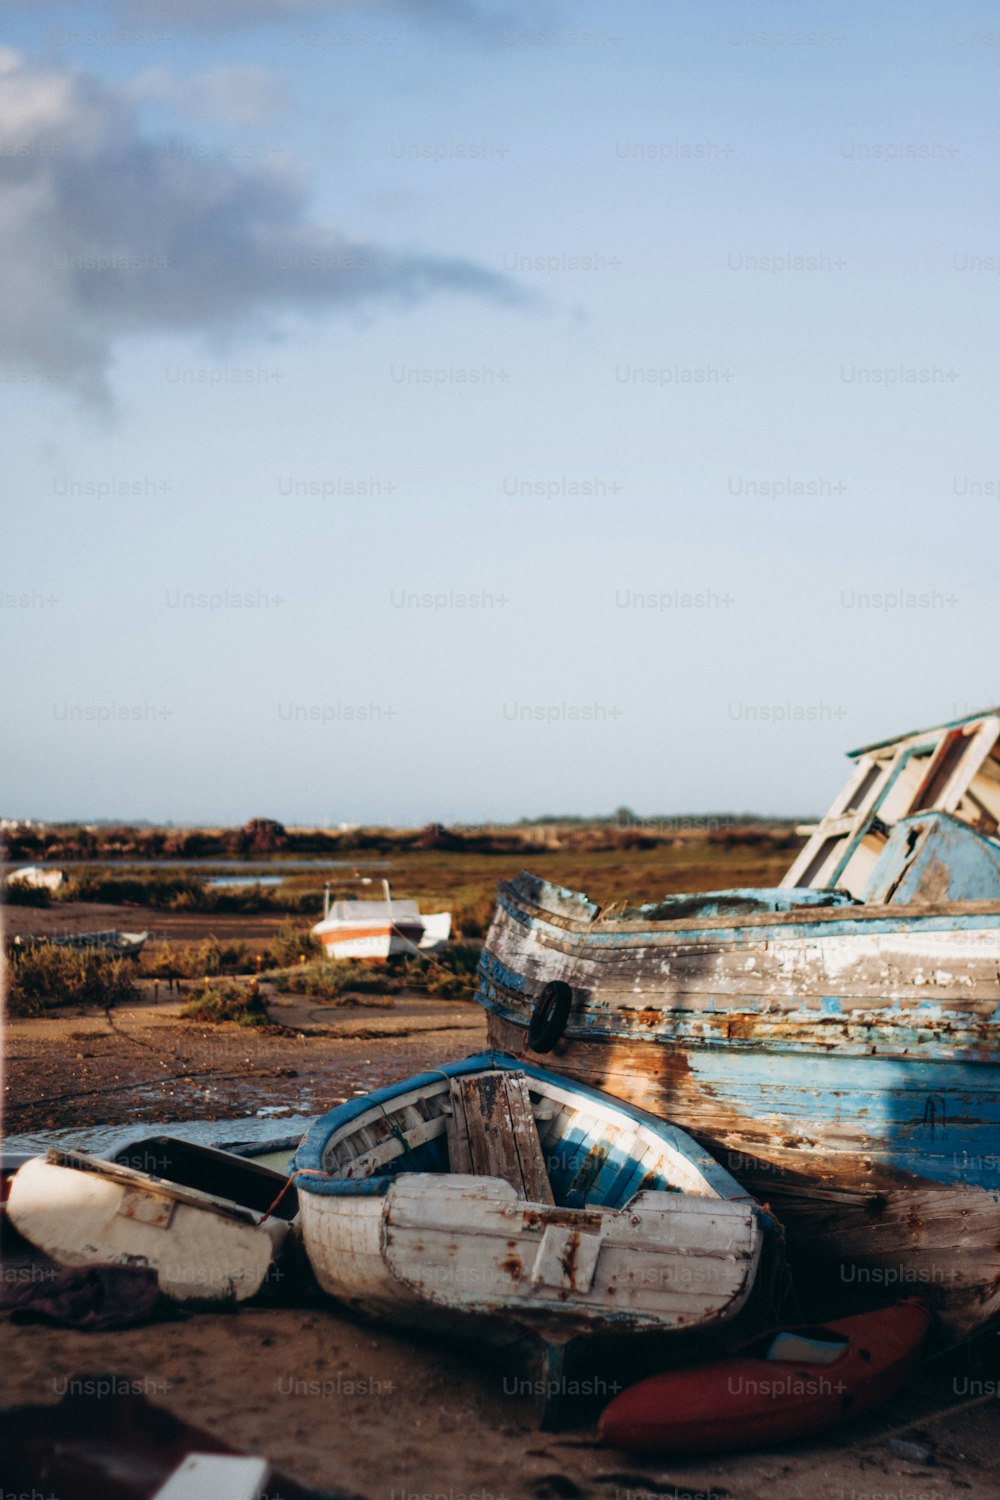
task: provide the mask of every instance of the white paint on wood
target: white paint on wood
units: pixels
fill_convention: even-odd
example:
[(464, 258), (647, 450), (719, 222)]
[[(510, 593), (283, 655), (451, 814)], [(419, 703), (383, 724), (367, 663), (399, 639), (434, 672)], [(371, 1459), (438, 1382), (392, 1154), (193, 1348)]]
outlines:
[[(262, 1224), (258, 1215), (191, 1189), (177, 1188), (147, 1175), (74, 1152), (61, 1159), (34, 1158), (23, 1165), (13, 1179), (8, 1205), (10, 1220), (22, 1235), (60, 1264), (78, 1266), (105, 1263), (149, 1266), (157, 1271), (160, 1289), (179, 1301), (244, 1300), (258, 1291), (289, 1226), (276, 1217)], [(83, 1166), (66, 1165), (70, 1156)]]
[(270, 1464), (263, 1458), (238, 1454), (215, 1454), (193, 1453), (188, 1455), (162, 1486), (156, 1491), (150, 1500), (264, 1500), (271, 1472)]
[(561, 1225), (549, 1225), (545, 1228), (531, 1272), (531, 1280), (534, 1285), (554, 1288), (568, 1292), (587, 1293), (592, 1286), (604, 1235), (586, 1233)]

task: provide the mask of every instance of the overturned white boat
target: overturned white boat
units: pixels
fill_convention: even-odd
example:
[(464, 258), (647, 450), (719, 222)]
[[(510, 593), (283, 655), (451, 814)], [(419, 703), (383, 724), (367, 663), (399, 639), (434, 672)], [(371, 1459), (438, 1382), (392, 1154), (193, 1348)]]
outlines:
[(158, 1149), (136, 1157), (158, 1170), (140, 1170), (78, 1151), (53, 1149), (22, 1164), (10, 1184), (7, 1215), (19, 1234), (59, 1264), (69, 1266), (108, 1264), (147, 1266), (157, 1271), (160, 1291), (180, 1302), (241, 1302), (258, 1293), (286, 1238), (297, 1207), (293, 1188), (273, 1207), (287, 1180), (283, 1175), (217, 1151), (164, 1137), (141, 1145)]
[(625, 1103), (534, 1066), (484, 1053), (414, 1077), (343, 1105), (315, 1121), (295, 1155), (302, 1239), (315, 1275), (324, 1291), (369, 1317), (546, 1350), (550, 1371), (563, 1349), (582, 1338), (690, 1333), (727, 1324), (744, 1306), (758, 1277), (766, 1241), (772, 1243), (776, 1224), (713, 1158), (680, 1130)]
[[(417, 901), (392, 898), (388, 880), (382, 879), (383, 900), (331, 900), (329, 884), (325, 887), (323, 919), (311, 929), (327, 957), (339, 959), (383, 959), (435, 948), (448, 940), (451, 929), (451, 913), (421, 914)], [(370, 878), (365, 877), (360, 883), (371, 884)]]

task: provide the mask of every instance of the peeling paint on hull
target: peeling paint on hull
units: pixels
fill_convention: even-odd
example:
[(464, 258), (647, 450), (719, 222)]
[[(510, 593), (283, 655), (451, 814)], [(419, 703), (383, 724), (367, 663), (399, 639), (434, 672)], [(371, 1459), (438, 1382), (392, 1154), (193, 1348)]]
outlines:
[(546, 1065), (672, 1120), (704, 1141), (758, 1198), (769, 1201), (788, 1229), (790, 1242), (831, 1263), (837, 1275), (926, 1295), (952, 1338), (1000, 1315), (1000, 903), (967, 903), (945, 908), (854, 907), (654, 923), (601, 921), (562, 901), (556, 911), (532, 901), (517, 884), (505, 885), (484, 952), (478, 998), (488, 1011), (490, 1045), (528, 1059), (527, 1028), (540, 987), (557, 978), (570, 985), (574, 999), (564, 1038), (545, 1057)]

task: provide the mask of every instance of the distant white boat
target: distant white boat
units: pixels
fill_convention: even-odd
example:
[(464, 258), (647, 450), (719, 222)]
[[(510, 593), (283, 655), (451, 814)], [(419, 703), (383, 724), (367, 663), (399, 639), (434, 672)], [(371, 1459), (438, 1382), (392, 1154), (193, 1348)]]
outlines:
[[(391, 956), (435, 948), (447, 941), (451, 931), (451, 913), (421, 914), (417, 901), (392, 899), (388, 880), (382, 879), (383, 900), (331, 900), (329, 883), (324, 890), (324, 918), (311, 930), (322, 946), (325, 956), (338, 959), (367, 959), (384, 960)], [(371, 884), (371, 877), (362, 877), (360, 883)]]
[(62, 870), (40, 866), (24, 866), (10, 872), (6, 878), (6, 885), (21, 885), (36, 889), (58, 890), (64, 882), (65, 876)]
[(13, 937), (13, 945), (19, 949), (43, 946), (53, 946), (80, 949), (96, 949), (121, 957), (139, 957), (149, 935), (148, 930), (129, 932), (112, 929), (77, 933), (51, 934), (18, 934)]

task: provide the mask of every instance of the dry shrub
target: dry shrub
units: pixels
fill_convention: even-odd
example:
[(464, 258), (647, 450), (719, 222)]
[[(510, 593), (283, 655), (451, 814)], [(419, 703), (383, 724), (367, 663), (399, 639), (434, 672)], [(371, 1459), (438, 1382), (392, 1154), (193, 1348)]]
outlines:
[(496, 907), (496, 895), (492, 881), (487, 888), (477, 887), (461, 887), (450, 901), (455, 936), (465, 939), (485, 938)]
[(233, 1022), (246, 1027), (270, 1026), (274, 1024), (256, 980), (245, 986), (231, 979), (218, 984), (207, 984), (187, 1002), (182, 1011), (184, 1017), (210, 1023)]
[(320, 945), (311, 933), (310, 927), (301, 925), (290, 919), (283, 923), (272, 941), (269, 951), (269, 960), (273, 955), (273, 962), (269, 962), (268, 967), (284, 968), (300, 962), (316, 959), (320, 951)]
[(39, 943), (22, 950), (14, 949), (9, 953), (7, 979), (8, 1006), (10, 1015), (29, 1016), (67, 1005), (97, 1006), (103, 1008), (136, 1000), (139, 994), (134, 981), (134, 969), (130, 960), (93, 949), (80, 949)]

